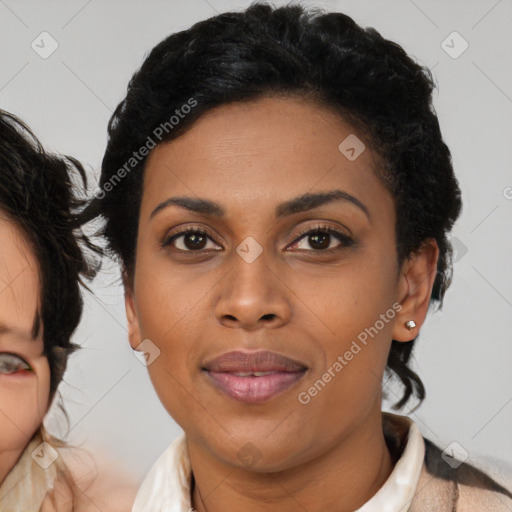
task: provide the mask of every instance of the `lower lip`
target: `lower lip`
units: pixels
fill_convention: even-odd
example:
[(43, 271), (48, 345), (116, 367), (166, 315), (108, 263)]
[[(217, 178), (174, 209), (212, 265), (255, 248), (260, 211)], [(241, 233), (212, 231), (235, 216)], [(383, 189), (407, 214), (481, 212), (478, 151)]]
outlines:
[(276, 372), (276, 373), (258, 377), (254, 376), (243, 377), (237, 376), (231, 373), (205, 371), (209, 378), (216, 386), (233, 399), (243, 402), (253, 404), (264, 402), (290, 388), (304, 376), (306, 370), (291, 372)]

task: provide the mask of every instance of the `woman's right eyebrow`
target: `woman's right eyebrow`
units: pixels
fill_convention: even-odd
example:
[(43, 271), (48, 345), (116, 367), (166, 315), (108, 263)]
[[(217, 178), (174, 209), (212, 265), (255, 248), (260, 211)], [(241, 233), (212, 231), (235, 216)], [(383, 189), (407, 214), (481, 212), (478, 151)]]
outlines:
[[(333, 191), (314, 193), (307, 193), (277, 205), (275, 212), (276, 218), (280, 218), (301, 212), (310, 210), (335, 201), (346, 201), (358, 207), (367, 217), (370, 221), (370, 214), (368, 209), (362, 202), (352, 195), (342, 190), (331, 190)], [(167, 199), (157, 205), (150, 215), (150, 219), (166, 208), (173, 205), (206, 215), (210, 215), (221, 218), (225, 216), (225, 210), (221, 205), (205, 198), (197, 198), (185, 196), (179, 196)]]
[(162, 202), (154, 209), (150, 215), (150, 219), (162, 210), (170, 206), (174, 205), (202, 214), (215, 216), (221, 218), (225, 216), (225, 211), (220, 205), (210, 200), (203, 198), (198, 198), (183, 196), (178, 197), (172, 197)]

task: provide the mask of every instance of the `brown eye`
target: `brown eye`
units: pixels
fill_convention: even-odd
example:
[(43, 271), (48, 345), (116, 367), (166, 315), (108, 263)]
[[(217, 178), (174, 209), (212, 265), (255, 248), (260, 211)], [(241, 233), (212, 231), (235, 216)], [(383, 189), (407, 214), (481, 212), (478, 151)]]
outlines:
[[(301, 236), (294, 243), (294, 248), (298, 248), (315, 252), (333, 252), (344, 247), (347, 247), (353, 244), (353, 240), (343, 233), (328, 226), (317, 226), (301, 234)], [(333, 241), (338, 241), (337, 245), (333, 247), (331, 245)], [(305, 244), (302, 247), (298, 246), (300, 244)]]
[(331, 239), (331, 234), (325, 233), (316, 233), (308, 236), (308, 244), (315, 249), (328, 249), (330, 245)]
[(216, 244), (212, 247), (208, 247), (208, 241), (213, 241), (209, 235), (204, 230), (196, 229), (188, 229), (166, 238), (162, 243), (162, 247), (172, 246), (179, 251), (188, 252), (194, 252), (204, 250), (212, 250), (210, 249), (218, 250)]

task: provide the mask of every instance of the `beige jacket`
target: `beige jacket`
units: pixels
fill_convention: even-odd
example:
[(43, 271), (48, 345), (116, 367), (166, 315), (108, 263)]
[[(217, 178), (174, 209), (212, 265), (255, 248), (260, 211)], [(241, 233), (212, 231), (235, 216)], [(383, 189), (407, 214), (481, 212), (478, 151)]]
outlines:
[(5, 479), (0, 487), (0, 512), (39, 512), (48, 490), (52, 488), (58, 473), (59, 463), (56, 463), (54, 452), (46, 450), (39, 430), (24, 450), (17, 463)]
[[(420, 474), (412, 500), (404, 505), (403, 512), (505, 512), (512, 511), (512, 472), (503, 465), (501, 468), (480, 462), (481, 469), (452, 457), (453, 453), (449, 448), (443, 451), (429, 440), (423, 438), (425, 449)], [(412, 420), (401, 416), (389, 414), (383, 414), (383, 420), (385, 437), (393, 452), (403, 453), (401, 446), (408, 441)]]

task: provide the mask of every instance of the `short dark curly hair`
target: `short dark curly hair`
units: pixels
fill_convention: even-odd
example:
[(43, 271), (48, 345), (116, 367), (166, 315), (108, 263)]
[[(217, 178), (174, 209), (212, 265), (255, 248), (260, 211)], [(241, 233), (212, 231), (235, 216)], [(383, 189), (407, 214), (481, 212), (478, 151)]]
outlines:
[[(433, 82), (430, 70), (414, 62), (399, 45), (382, 37), (375, 28), (361, 28), (348, 15), (294, 4), (280, 7), (258, 2), (241, 12), (227, 12), (197, 23), (187, 30), (170, 35), (153, 49), (129, 82), (126, 96), (117, 107), (108, 125), (109, 140), (102, 164), (99, 192), (84, 215), (84, 222), (101, 215), (106, 221), (103, 232), (111, 252), (121, 260), (126, 275), (133, 277), (139, 212), (142, 194), (144, 169), (149, 142), (172, 140), (187, 131), (200, 116), (214, 107), (234, 102), (249, 101), (265, 96), (282, 95), (307, 98), (337, 113), (355, 128), (367, 146), (373, 150), (380, 161), (380, 176), (394, 197), (397, 216), (396, 227), (396, 245), (399, 265), (428, 238), (434, 238), (439, 246), (440, 254), (431, 300), (441, 306), (444, 293), (451, 281), (451, 248), (447, 235), (461, 211), (460, 191), (453, 171), (449, 149), (443, 141), (432, 101)], [(426, 393), (419, 377), (408, 366), (414, 342), (404, 343), (393, 341), (386, 369), (395, 373), (405, 387), (403, 396), (394, 408), (401, 408), (415, 392), (421, 403)], [(177, 123), (169, 122), (171, 115), (185, 113)]]
[(100, 251), (82, 231), (78, 213), (86, 204), (85, 197), (81, 199), (76, 195), (80, 183), (73, 183), (73, 177), (81, 180), (84, 187), (84, 197), (87, 186), (86, 174), (81, 164), (72, 157), (48, 154), (26, 124), (13, 114), (0, 110), (0, 212), (21, 229), (34, 253), (37, 262), (41, 286), (40, 293), (40, 307), (34, 318), (32, 334), (36, 338), (42, 330), (45, 354), (50, 365), (50, 402), (65, 372), (68, 356), (79, 346), (70, 341), (81, 317), (83, 306), (80, 283), (87, 288), (83, 278), (92, 279), (99, 268), (99, 263), (95, 256)]

